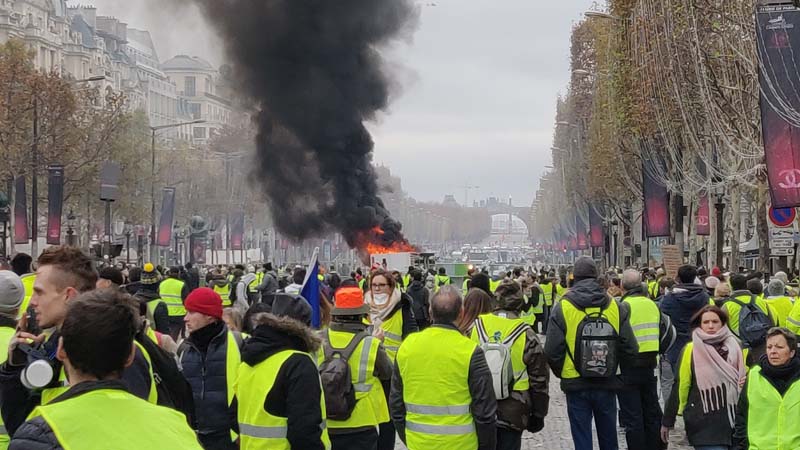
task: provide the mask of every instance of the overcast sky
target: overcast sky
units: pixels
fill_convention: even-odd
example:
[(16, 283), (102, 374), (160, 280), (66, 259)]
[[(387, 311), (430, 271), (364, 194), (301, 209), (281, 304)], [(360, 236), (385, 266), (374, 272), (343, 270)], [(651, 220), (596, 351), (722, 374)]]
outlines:
[[(424, 0), (419, 28), (412, 42), (392, 49), (388, 55), (405, 87), (380, 122), (370, 125), (376, 140), (375, 161), (386, 165), (402, 179), (404, 189), (418, 200), (440, 201), (445, 194), (454, 194), (458, 202), (464, 202), (465, 185), (479, 186), (468, 193), (470, 200), (495, 196), (505, 199), (512, 195), (515, 205), (530, 205), (540, 177), (549, 163), (557, 94), (565, 92), (569, 76), (569, 38), (571, 27), (592, 4), (592, 0), (563, 0), (556, 2), (537, 0)], [(148, 29), (154, 37), (162, 61), (180, 53), (203, 56), (218, 65), (225, 58), (215, 35), (206, 28), (202, 19), (193, 8), (169, 9), (164, 2), (155, 0), (80, 0), (98, 6), (98, 15), (114, 15), (134, 27)]]

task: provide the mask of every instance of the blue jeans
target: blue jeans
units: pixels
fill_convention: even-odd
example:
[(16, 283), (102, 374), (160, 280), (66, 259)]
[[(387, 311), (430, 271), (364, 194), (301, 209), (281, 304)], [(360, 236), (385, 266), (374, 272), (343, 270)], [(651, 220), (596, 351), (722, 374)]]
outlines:
[(617, 408), (615, 392), (610, 390), (583, 390), (566, 393), (569, 422), (575, 450), (592, 450), (592, 430), (591, 423), (593, 416), (600, 450), (618, 450), (616, 423)]

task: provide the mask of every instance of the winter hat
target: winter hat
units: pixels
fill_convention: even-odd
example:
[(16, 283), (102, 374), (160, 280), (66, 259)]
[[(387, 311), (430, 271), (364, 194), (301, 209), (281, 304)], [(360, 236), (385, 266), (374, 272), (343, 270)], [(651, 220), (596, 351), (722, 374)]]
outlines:
[(141, 284), (145, 285), (149, 285), (156, 284), (160, 281), (160, 277), (153, 264), (151, 263), (146, 263), (143, 268), (140, 280)]
[(0, 273), (0, 316), (11, 317), (16, 318), (16, 314), (17, 310), (21, 305), (25, 295), (25, 290), (20, 278), (13, 271), (3, 270)]
[(775, 273), (774, 278), (779, 280), (783, 282), (784, 285), (788, 284), (788, 277), (786, 273), (782, 271), (780, 271)]
[(705, 287), (709, 289), (714, 289), (719, 285), (720, 281), (717, 277), (713, 276), (710, 276), (705, 279)]
[(193, 290), (187, 297), (184, 303), (186, 310), (190, 312), (196, 312), (219, 319), (221, 319), (223, 311), (221, 296), (213, 290), (205, 287)]
[(110, 281), (116, 286), (120, 286), (124, 284), (124, 279), (121, 271), (115, 267), (107, 266), (99, 271), (98, 278)]
[(713, 267), (711, 271), (711, 275), (718, 278), (722, 273), (719, 267)]
[(581, 256), (575, 261), (573, 272), (575, 281), (578, 281), (582, 279), (597, 278), (598, 274), (596, 265), (594, 261), (591, 257), (587, 256)]
[(369, 313), (369, 306), (364, 303), (364, 298), (363, 291), (356, 286), (347, 286), (339, 288), (335, 293), (334, 296), (335, 305), (330, 314), (336, 316), (340, 315), (349, 316), (357, 316)]
[(272, 314), (279, 317), (287, 317), (298, 321), (307, 326), (311, 326), (312, 311), (311, 306), (305, 298), (299, 295), (284, 294), (282, 295), (276, 295), (272, 305)]

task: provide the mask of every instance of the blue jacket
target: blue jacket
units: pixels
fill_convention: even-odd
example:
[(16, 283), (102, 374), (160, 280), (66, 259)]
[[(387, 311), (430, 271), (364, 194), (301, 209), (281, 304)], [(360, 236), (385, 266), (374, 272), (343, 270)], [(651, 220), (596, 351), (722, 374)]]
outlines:
[(701, 285), (689, 284), (680, 284), (675, 286), (673, 291), (663, 296), (659, 306), (664, 314), (669, 316), (676, 330), (676, 339), (674, 345), (667, 351), (666, 356), (671, 365), (675, 367), (685, 344), (691, 341), (691, 332), (690, 323), (691, 319), (700, 309), (709, 304), (709, 296), (705, 288)]

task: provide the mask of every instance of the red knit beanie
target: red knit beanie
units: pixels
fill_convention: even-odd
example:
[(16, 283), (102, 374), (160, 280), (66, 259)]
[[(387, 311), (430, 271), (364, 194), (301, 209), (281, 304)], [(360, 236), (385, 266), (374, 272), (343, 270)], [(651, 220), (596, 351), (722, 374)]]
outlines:
[(193, 290), (187, 297), (184, 303), (186, 311), (201, 313), (218, 319), (222, 319), (223, 308), (222, 307), (222, 300), (219, 294), (209, 288), (204, 287)]

